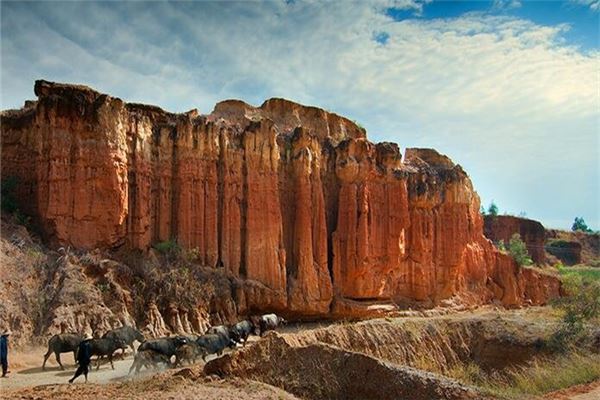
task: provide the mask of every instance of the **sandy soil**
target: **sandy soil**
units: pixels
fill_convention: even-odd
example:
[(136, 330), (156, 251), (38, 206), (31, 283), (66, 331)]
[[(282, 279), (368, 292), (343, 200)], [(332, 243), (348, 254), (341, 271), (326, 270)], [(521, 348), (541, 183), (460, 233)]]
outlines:
[(552, 400), (600, 400), (600, 381), (596, 381), (586, 384), (579, 385), (547, 394), (543, 399)]
[[(58, 366), (48, 363), (45, 371), (42, 371), (41, 366), (32, 367), (12, 372), (9, 378), (0, 381), (1, 389), (9, 389), (32, 386), (66, 383), (73, 375), (75, 371), (75, 366), (69, 353), (64, 355), (68, 357), (61, 358), (65, 369), (63, 372)], [(127, 375), (130, 367), (133, 361), (133, 357), (129, 354), (125, 359), (114, 362), (115, 370), (111, 369), (110, 364), (102, 364), (99, 370), (94, 367), (88, 376), (89, 382), (94, 383), (102, 384), (127, 380)], [(84, 382), (83, 375), (76, 382)]]
[(1, 391), (0, 399), (14, 399), (41, 400), (45, 399), (62, 400), (94, 400), (113, 399), (164, 400), (193, 399), (220, 400), (297, 400), (297, 398), (284, 391), (259, 382), (236, 379), (228, 380), (192, 379), (171, 374), (161, 374), (152, 378), (121, 383), (115, 383), (103, 385), (90, 383), (70, 385), (66, 384), (47, 385), (13, 391)]

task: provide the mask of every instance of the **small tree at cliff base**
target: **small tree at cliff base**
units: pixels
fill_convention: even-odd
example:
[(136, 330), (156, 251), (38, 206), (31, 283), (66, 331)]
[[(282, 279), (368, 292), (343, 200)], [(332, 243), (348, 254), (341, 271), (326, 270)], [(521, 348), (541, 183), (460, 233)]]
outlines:
[(529, 265), (534, 264), (529, 254), (525, 243), (521, 239), (520, 235), (516, 232), (511, 238), (508, 245), (507, 249), (509, 253), (513, 258), (520, 266)]

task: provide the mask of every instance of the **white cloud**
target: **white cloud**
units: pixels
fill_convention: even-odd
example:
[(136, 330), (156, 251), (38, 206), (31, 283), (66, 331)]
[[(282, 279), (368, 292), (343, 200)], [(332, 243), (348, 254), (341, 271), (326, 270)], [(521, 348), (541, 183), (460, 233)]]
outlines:
[(500, 11), (514, 9), (519, 8), (523, 5), (522, 4), (520, 0), (493, 0), (492, 9), (492, 10), (496, 11)]
[[(382, 1), (370, 4), (322, 3), (162, 3), (89, 4), (67, 3), (59, 9), (47, 3), (31, 7), (2, 2), (2, 107), (20, 105), (25, 93), (31, 93), (34, 78), (86, 83), (127, 100), (154, 103), (176, 112), (196, 107), (208, 113), (217, 100), (234, 97), (259, 105), (266, 98), (280, 96), (330, 109), (362, 122), (374, 140), (394, 140), (402, 146), (428, 146), (440, 148), (467, 168), (485, 201), (495, 198), (502, 209), (527, 212), (530, 217), (559, 221), (566, 227), (575, 215), (583, 214), (590, 225), (599, 226), (598, 104), (598, 52), (584, 53), (562, 41), (567, 25), (545, 26), (514, 17), (471, 14), (456, 18), (393, 21), (382, 12), (386, 6), (419, 11), (424, 1)], [(384, 32), (390, 36), (384, 47), (374, 40), (374, 32)]]
[(569, 2), (580, 5), (589, 7), (592, 11), (596, 11), (596, 12), (600, 11), (600, 0), (568, 0)]
[(379, 1), (375, 1), (373, 4), (377, 6), (377, 8), (382, 9), (390, 8), (402, 10), (413, 10), (415, 13), (415, 15), (422, 15), (423, 7), (427, 4), (432, 2), (434, 0), (383, 0)]

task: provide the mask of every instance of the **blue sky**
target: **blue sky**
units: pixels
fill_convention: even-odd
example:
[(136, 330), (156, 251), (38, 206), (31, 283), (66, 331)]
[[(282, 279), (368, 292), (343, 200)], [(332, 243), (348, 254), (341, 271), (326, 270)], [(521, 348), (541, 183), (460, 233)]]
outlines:
[(237, 97), (257, 106), (269, 97), (281, 97), (326, 108), (362, 123), (372, 141), (395, 141), (402, 147), (433, 147), (451, 157), (468, 171), (486, 207), (493, 199), (503, 211), (541, 220), (546, 226), (568, 228), (576, 216), (582, 216), (594, 229), (600, 229), (600, 112), (599, 0), (543, 1), (487, 1), (465, 2), (398, 0), (325, 2), (300, 0), (261, 2), (191, 2), (185, 3), (95, 2), (1, 2), (1, 109), (20, 107), (25, 99), (33, 98), (33, 80), (42, 78), (55, 81), (81, 83), (126, 100), (156, 104), (170, 111), (185, 111), (195, 107), (208, 114), (219, 100)]

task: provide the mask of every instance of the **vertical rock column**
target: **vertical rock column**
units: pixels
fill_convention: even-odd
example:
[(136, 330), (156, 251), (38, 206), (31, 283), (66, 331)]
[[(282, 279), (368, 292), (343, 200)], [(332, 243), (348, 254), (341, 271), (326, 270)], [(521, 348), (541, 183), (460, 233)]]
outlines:
[(152, 183), (153, 179), (152, 175), (153, 169), (151, 164), (153, 144), (152, 132), (153, 124), (147, 116), (129, 113), (128, 142), (128, 181), (129, 185), (128, 194), (129, 204), (128, 223), (128, 230), (129, 240), (133, 248), (146, 248), (152, 244), (154, 223)]
[(240, 136), (231, 129), (223, 127), (220, 137), (220, 145), (221, 151), (219, 168), (220, 168), (221, 201), (220, 244), (220, 258), (225, 269), (236, 277), (240, 276), (240, 269), (242, 261), (242, 205), (244, 193), (244, 178), (243, 173), (244, 153)]
[(402, 261), (405, 256), (405, 229), (409, 226), (406, 181), (400, 169), (400, 155), (397, 147), (387, 143), (375, 146), (363, 139), (352, 139), (341, 143), (336, 151), (336, 173), (340, 183), (337, 227), (333, 235), (334, 266), (333, 270), (334, 288), (337, 295), (355, 299), (388, 299), (394, 297), (398, 287), (405, 277), (402, 266)]
[(313, 313), (318, 314), (327, 312), (332, 298), (332, 289), (327, 262), (327, 235), (323, 191), (320, 175), (320, 156), (321, 150), (318, 141), (302, 128), (297, 128), (292, 137), (290, 161), (292, 168), (294, 214), (293, 216), (290, 241), (292, 247), (291, 258), (288, 263), (288, 290), (290, 311), (300, 311), (305, 314)]
[(244, 134), (246, 205), (245, 238), (245, 272), (248, 279), (259, 281), (271, 289), (282, 292), (286, 292), (285, 252), (282, 241), (282, 222), (279, 199), (278, 176), (279, 150), (276, 141), (276, 133), (271, 121), (263, 120), (249, 125)]
[(184, 247), (198, 250), (198, 261), (207, 266), (216, 267), (219, 255), (217, 222), (219, 213), (218, 178), (218, 163), (220, 152), (219, 130), (212, 123), (193, 125), (191, 120), (186, 119), (179, 122), (177, 129), (177, 173), (174, 178), (177, 198), (176, 204), (177, 224), (175, 235)]

